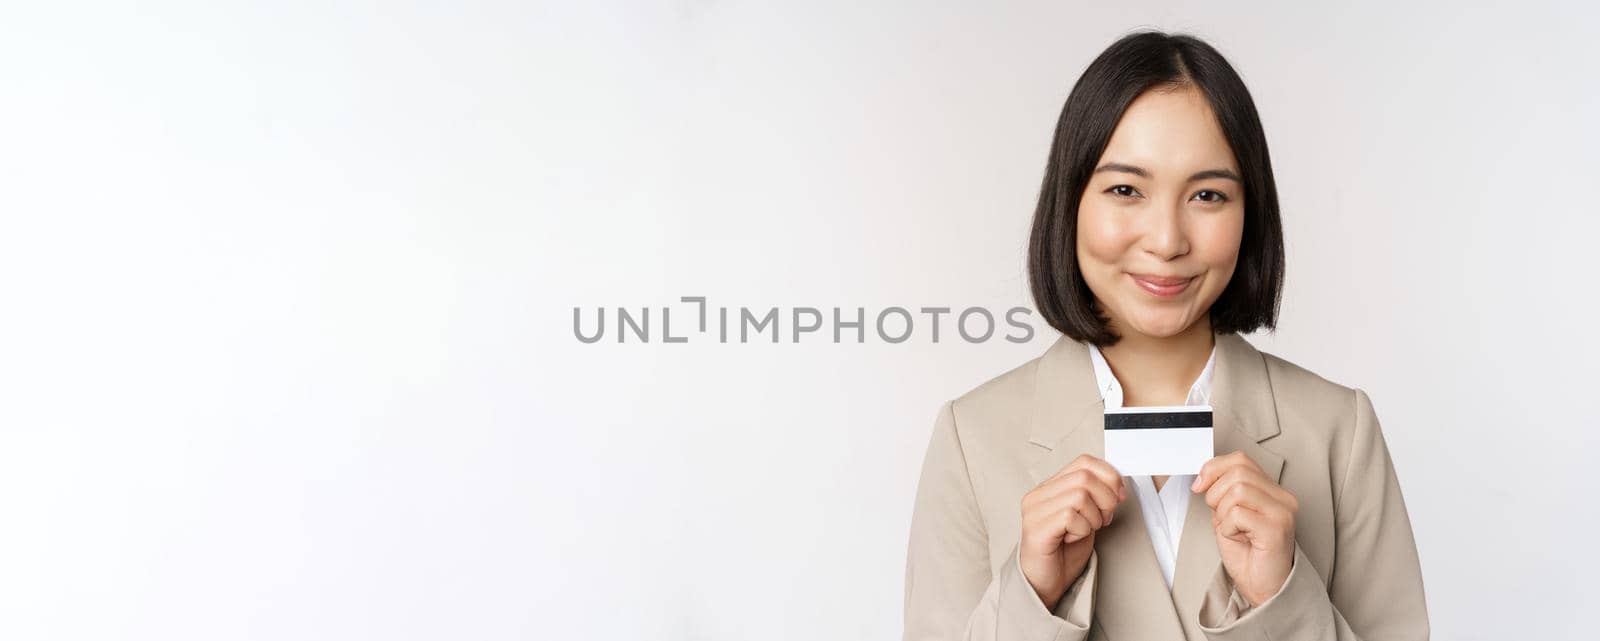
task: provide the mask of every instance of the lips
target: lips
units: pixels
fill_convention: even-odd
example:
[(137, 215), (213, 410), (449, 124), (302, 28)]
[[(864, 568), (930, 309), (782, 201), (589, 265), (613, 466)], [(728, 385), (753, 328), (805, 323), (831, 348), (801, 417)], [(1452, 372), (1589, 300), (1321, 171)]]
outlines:
[(1146, 291), (1158, 297), (1170, 297), (1178, 295), (1187, 289), (1195, 277), (1167, 276), (1144, 274), (1130, 274), (1137, 284)]

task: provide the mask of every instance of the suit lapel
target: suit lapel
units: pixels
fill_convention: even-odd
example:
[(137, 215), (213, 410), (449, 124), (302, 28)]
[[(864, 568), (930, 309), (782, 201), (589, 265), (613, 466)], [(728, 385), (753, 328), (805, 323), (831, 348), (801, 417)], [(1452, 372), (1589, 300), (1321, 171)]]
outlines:
[[(1232, 333), (1216, 336), (1218, 349), (1211, 401), (1214, 411), (1214, 452), (1219, 455), (1241, 450), (1262, 468), (1268, 478), (1280, 483), (1284, 459), (1258, 443), (1280, 432), (1272, 389), (1262, 354), (1242, 338)], [(1172, 595), (1187, 637), (1191, 639), (1206, 639), (1198, 625), (1198, 611), (1206, 591), (1223, 570), (1212, 526), (1212, 511), (1202, 495), (1191, 493), (1178, 553)]]
[(1107, 636), (1114, 639), (1182, 639), (1183, 628), (1153, 549), (1142, 515), (1142, 511), (1129, 482), (1129, 498), (1119, 505), (1112, 523), (1096, 533), (1096, 551), (1100, 556), (1096, 616)]

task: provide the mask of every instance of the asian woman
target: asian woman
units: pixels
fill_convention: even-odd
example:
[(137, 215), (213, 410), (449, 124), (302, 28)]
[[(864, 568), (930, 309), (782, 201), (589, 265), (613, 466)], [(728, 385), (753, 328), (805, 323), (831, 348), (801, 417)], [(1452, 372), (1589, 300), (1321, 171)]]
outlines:
[[(1070, 93), (1058, 119), (1031, 232), (1028, 266), (1035, 306), (1062, 335), (1045, 353), (942, 405), (925, 456), (914, 507), (905, 575), (906, 640), (1426, 639), (1429, 632), (1419, 561), (1401, 489), (1372, 404), (1364, 390), (1341, 385), (1250, 345), (1240, 334), (1275, 327), (1285, 266), (1282, 226), (1266, 140), (1252, 97), (1225, 57), (1193, 36), (1140, 31), (1116, 41), (1089, 65)], [(1103, 411), (1114, 407), (1212, 405), (1216, 455), (1190, 476), (1124, 476), (1104, 459)]]

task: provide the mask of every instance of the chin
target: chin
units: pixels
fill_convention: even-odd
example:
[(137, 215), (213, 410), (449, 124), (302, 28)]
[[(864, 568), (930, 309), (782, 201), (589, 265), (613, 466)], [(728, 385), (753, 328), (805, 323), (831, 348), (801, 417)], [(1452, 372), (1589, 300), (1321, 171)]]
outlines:
[(1182, 333), (1189, 328), (1190, 324), (1186, 319), (1172, 316), (1161, 315), (1156, 317), (1142, 318), (1136, 318), (1129, 324), (1133, 330), (1143, 335), (1156, 338), (1165, 338), (1175, 336)]

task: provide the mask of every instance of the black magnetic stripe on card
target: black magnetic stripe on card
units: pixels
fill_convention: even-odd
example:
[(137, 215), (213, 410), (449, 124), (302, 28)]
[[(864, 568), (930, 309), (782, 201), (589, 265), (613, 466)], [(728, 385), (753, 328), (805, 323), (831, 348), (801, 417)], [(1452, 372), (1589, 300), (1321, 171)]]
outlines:
[(1129, 429), (1164, 429), (1187, 428), (1208, 428), (1213, 426), (1211, 412), (1195, 412), (1112, 413), (1105, 413), (1104, 426), (1106, 430)]

